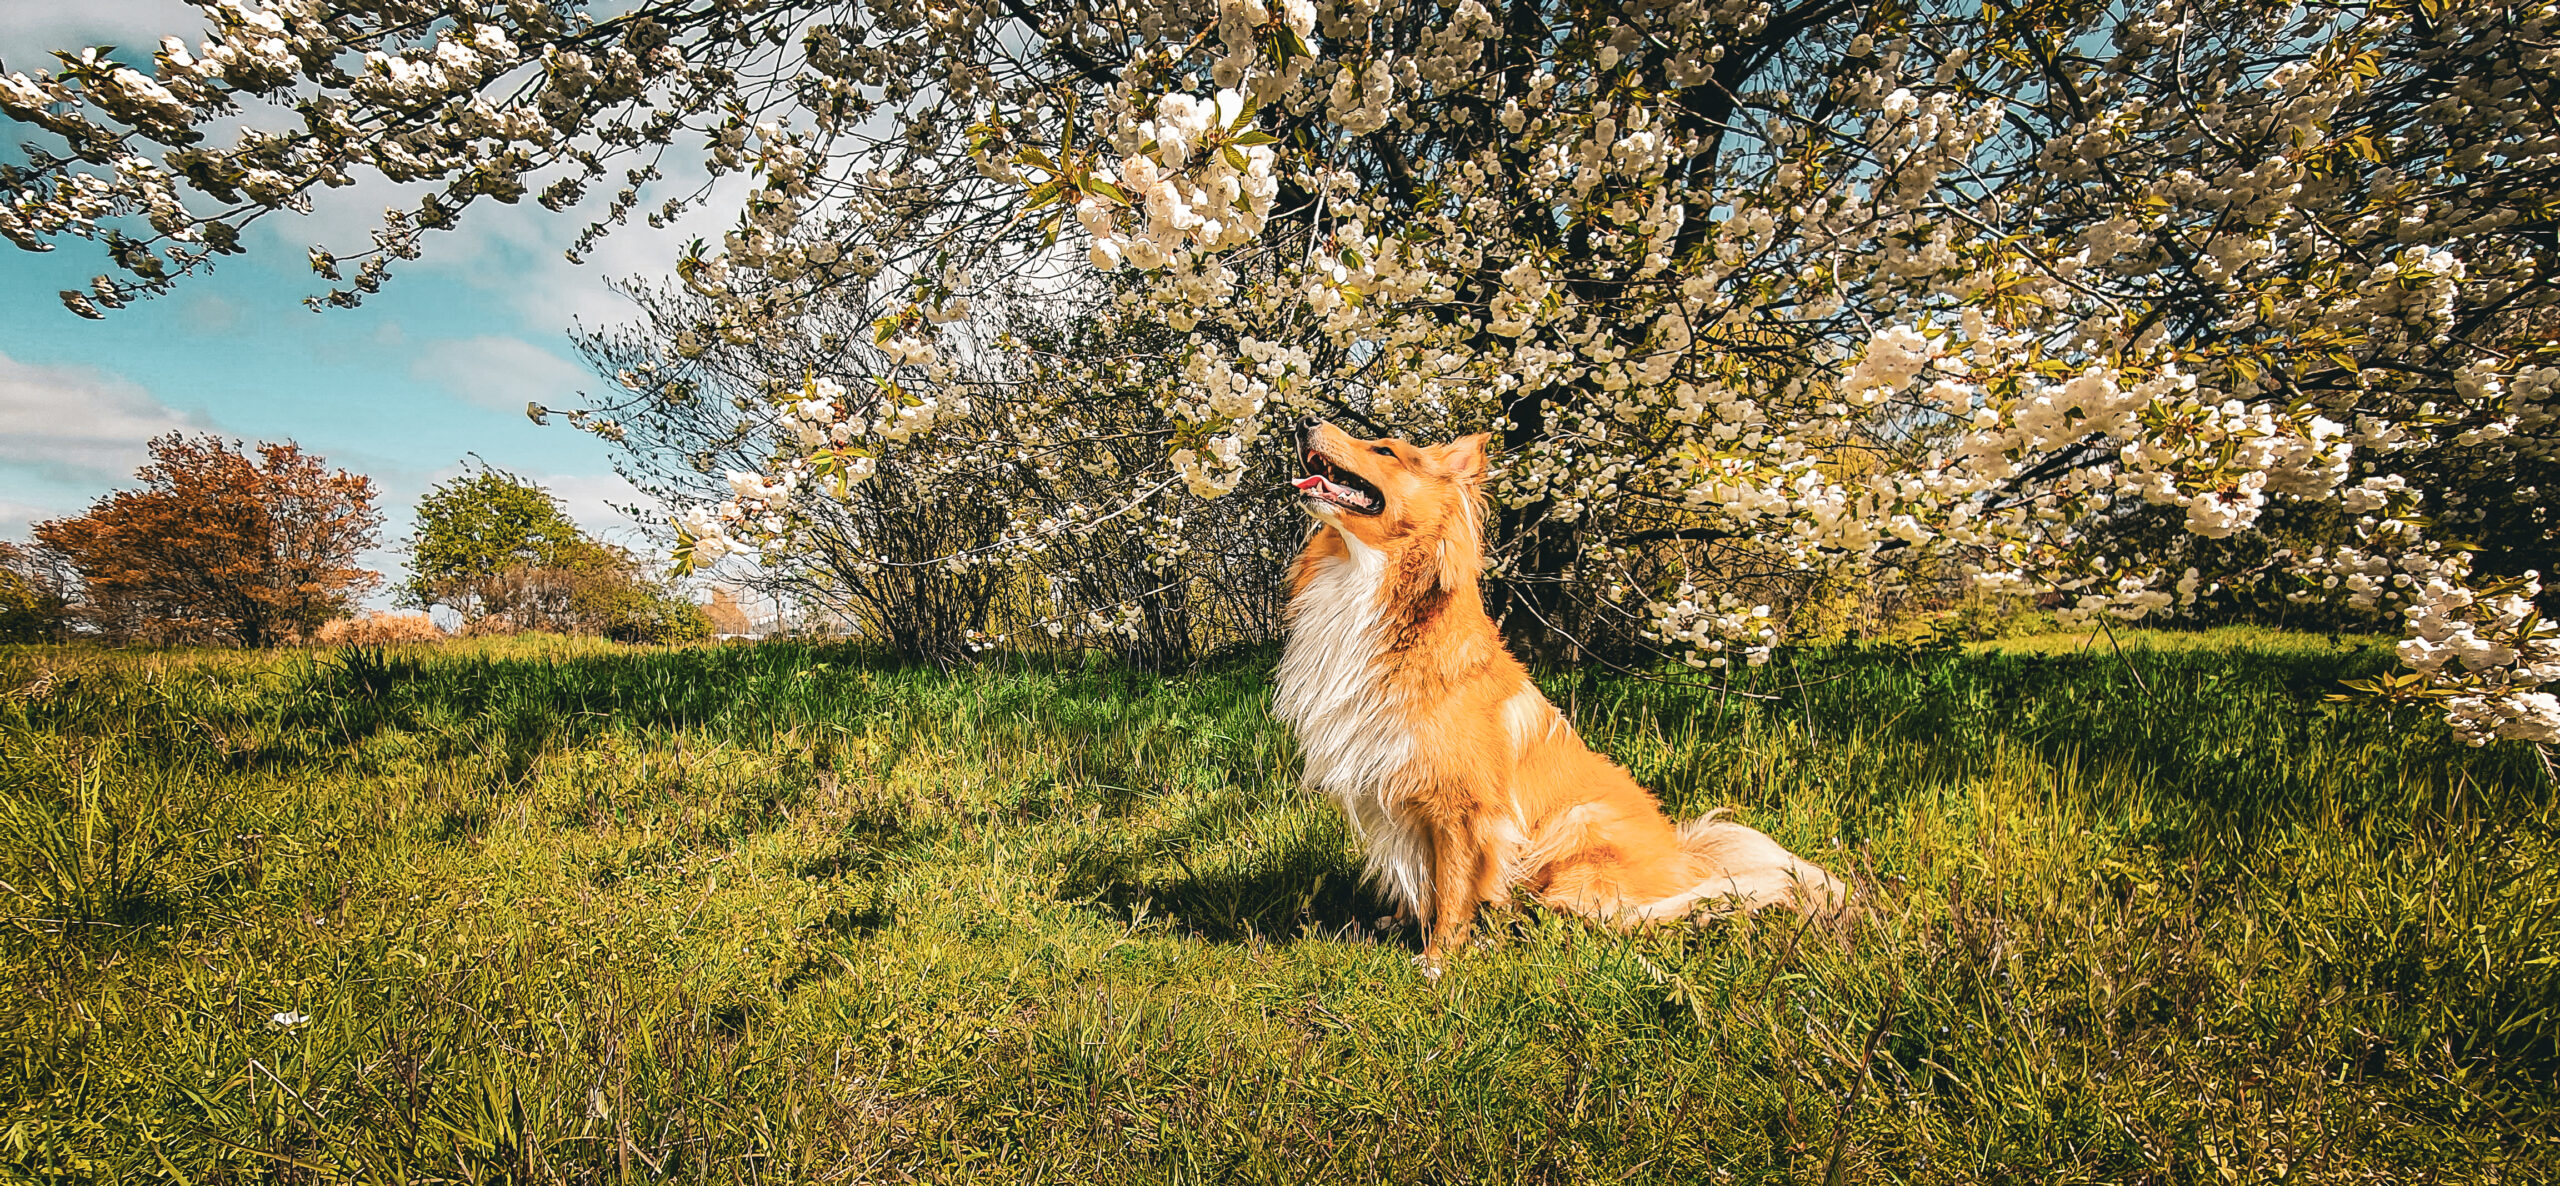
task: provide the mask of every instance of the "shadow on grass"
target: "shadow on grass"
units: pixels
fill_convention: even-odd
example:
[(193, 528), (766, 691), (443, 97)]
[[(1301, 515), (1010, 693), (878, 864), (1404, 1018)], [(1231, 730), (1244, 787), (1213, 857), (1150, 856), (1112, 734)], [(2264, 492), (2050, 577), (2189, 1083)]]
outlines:
[[(1264, 942), (1284, 944), (1309, 935), (1364, 934), (1370, 920), (1391, 909), (1363, 885), (1361, 870), (1349, 856), (1337, 832), (1299, 813), (1245, 811), (1233, 797), (1222, 797), (1202, 805), (1171, 827), (1120, 842), (1095, 844), (1069, 856), (1061, 895), (1123, 919), (1142, 906), (1146, 914), (1168, 919), (1177, 930), (1219, 943)], [(1269, 838), (1248, 852), (1222, 842), (1241, 832)]]
[(832, 879), (849, 875), (867, 877), (877, 873), (893, 854), (928, 844), (948, 829), (911, 827), (893, 804), (878, 804), (859, 807), (836, 829), (838, 842), (832, 851), (799, 862), (793, 871), (801, 878)]
[[(1576, 724), (1670, 803), (1712, 805), (1741, 788), (1767, 799), (1856, 788), (1864, 809), (1886, 808), (1909, 792), (1957, 781), (2021, 755), (2157, 792), (2173, 847), (2183, 831), (2243, 850), (2305, 818), (2400, 812), (2412, 794), (2440, 794), (2465, 778), (2509, 788), (2542, 783), (2524, 746), (2470, 752), (2451, 740), (2434, 715), (2325, 702), (2346, 680), (2369, 677), (2392, 664), (2388, 649), (2365, 645), (2306, 646), (2291, 650), (2110, 648), (2102, 638), (2088, 651), (2045, 653), (1856, 644), (1805, 648), (1736, 677), (1737, 691), (1775, 699), (1720, 695), (1714, 687), (1623, 681), (1583, 700)], [(1738, 771), (1756, 753), (1755, 784), (1737, 787)], [(1898, 764), (1891, 778), (1863, 768), (1879, 760)]]

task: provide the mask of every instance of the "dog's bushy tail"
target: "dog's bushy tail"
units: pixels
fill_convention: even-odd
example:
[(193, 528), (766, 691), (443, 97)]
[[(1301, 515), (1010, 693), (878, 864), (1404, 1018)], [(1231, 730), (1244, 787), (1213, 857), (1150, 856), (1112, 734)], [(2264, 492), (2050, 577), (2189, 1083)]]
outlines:
[(1796, 856), (1765, 834), (1728, 818), (1721, 808), (1679, 825), (1682, 848), (1700, 878), (1690, 889), (1639, 908), (1645, 918), (1668, 918), (1701, 910), (1750, 913), (1770, 906), (1785, 906), (1807, 914), (1828, 912), (1845, 901), (1845, 886), (1821, 868)]

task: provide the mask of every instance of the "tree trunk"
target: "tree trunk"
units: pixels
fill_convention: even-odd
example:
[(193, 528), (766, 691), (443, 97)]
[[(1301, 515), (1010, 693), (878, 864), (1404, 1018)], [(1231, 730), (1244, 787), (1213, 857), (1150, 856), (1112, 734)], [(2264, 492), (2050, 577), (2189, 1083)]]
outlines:
[[(1571, 624), (1574, 618), (1563, 574), (1572, 566), (1581, 546), (1581, 530), (1551, 521), (1551, 504), (1543, 499), (1525, 506), (1502, 508), (1493, 525), (1492, 553), (1507, 560), (1501, 574), (1488, 585), (1489, 608), (1513, 653), (1532, 667), (1548, 668), (1582, 659), (1582, 649)], [(1502, 442), (1505, 453), (1517, 453), (1545, 435), (1545, 395), (1533, 393), (1521, 396), (1506, 410), (1509, 423)]]

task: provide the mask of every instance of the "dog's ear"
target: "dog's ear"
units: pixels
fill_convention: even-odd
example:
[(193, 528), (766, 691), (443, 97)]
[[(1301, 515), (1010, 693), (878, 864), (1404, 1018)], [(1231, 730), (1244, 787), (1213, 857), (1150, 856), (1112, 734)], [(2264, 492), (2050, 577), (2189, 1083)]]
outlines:
[(1482, 489), (1489, 468), (1486, 447), (1490, 433), (1477, 433), (1455, 439), (1431, 451), (1432, 462), (1459, 486), (1456, 513), (1448, 524), (1439, 545), (1437, 582), (1443, 590), (1452, 592), (1476, 586), (1482, 571)]
[(1488, 466), (1487, 445), (1491, 433), (1480, 432), (1457, 438), (1433, 450), (1434, 460), (1440, 469), (1462, 484), (1472, 487), (1481, 485), (1486, 477)]

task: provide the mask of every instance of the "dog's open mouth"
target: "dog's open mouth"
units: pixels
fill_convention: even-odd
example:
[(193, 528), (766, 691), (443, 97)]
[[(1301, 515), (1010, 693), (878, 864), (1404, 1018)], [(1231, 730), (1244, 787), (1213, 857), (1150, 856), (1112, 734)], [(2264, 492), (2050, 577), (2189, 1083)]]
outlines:
[(1305, 448), (1302, 455), (1306, 475), (1291, 482), (1305, 497), (1329, 503), (1350, 512), (1365, 515), (1377, 515), (1383, 511), (1383, 494), (1372, 484), (1354, 473), (1333, 464), (1314, 448)]

